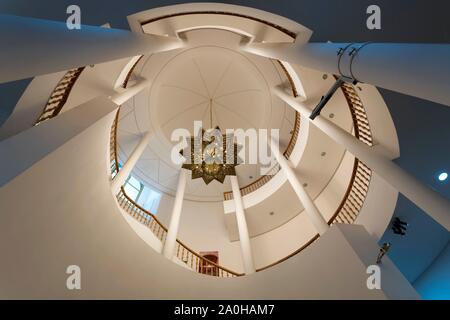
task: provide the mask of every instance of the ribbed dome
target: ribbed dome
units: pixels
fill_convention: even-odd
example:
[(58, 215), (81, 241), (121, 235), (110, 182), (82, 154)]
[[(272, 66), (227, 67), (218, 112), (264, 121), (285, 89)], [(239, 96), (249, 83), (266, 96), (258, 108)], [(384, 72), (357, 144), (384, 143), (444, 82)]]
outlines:
[[(219, 126), (223, 131), (227, 129), (280, 129), (281, 148), (285, 148), (289, 142), (295, 119), (295, 112), (271, 94), (270, 87), (282, 84), (288, 80), (279, 64), (275, 61), (239, 52), (238, 47), (242, 37), (232, 32), (215, 29), (203, 29), (186, 32), (191, 47), (181, 51), (147, 57), (139, 76), (154, 80), (151, 88), (126, 104), (123, 108), (119, 131), (119, 146), (126, 158), (139, 139), (139, 135), (149, 129), (154, 133), (154, 137), (136, 166), (134, 174), (149, 184), (160, 190), (171, 194), (175, 192), (179, 167), (172, 164), (170, 157), (171, 148), (178, 141), (171, 141), (172, 131), (183, 127), (193, 133), (194, 121), (202, 121), (204, 128)], [(224, 184), (213, 182), (207, 186), (200, 180), (193, 180), (189, 179), (185, 198), (206, 201), (223, 201), (223, 192), (231, 189), (227, 178)], [(248, 184), (260, 177), (259, 165), (245, 165), (237, 166), (237, 172), (242, 185)], [(210, 107), (212, 111), (212, 125), (210, 117)]]

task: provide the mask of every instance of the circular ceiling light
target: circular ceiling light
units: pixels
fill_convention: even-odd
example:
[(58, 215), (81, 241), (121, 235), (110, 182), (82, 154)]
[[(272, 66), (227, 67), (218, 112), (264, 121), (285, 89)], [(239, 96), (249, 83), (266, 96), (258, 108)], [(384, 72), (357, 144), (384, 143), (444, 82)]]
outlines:
[(438, 180), (442, 182), (446, 181), (448, 178), (448, 174), (447, 172), (443, 172), (438, 175)]

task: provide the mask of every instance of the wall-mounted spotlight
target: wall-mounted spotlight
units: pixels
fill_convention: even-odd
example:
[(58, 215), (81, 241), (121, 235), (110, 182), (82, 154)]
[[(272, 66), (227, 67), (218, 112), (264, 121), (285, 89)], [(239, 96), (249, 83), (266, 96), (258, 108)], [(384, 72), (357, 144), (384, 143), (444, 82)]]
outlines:
[(440, 182), (443, 182), (447, 180), (448, 178), (448, 173), (446, 172), (442, 172), (440, 173), (439, 173), (437, 177)]

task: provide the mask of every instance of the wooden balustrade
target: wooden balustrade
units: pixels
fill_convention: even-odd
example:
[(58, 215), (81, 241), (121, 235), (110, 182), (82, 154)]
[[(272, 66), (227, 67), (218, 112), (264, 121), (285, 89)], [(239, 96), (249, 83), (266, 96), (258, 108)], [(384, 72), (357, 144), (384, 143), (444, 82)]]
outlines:
[(229, 278), (230, 277), (235, 277), (242, 276), (245, 274), (235, 272), (220, 265), (200, 255), (185, 245), (181, 241), (177, 240), (176, 245), (176, 255), (178, 259), (187, 265), (191, 269), (199, 273), (200, 273), (212, 276), (223, 277)]
[(354, 86), (349, 83), (344, 83), (341, 87), (343, 93), (347, 101), (353, 120), (355, 135), (359, 140), (365, 143), (372, 147), (373, 143), (372, 135), (367, 115), (362, 102), (356, 91)]
[(62, 110), (69, 96), (72, 89), (85, 67), (78, 68), (72, 69), (65, 74), (56, 87), (53, 91), (44, 109), (38, 119), (36, 120), (35, 125), (39, 125), (41, 123), (58, 115)]
[(131, 216), (141, 223), (148, 227), (157, 238), (164, 244), (166, 239), (167, 233), (167, 228), (162, 225), (155, 216), (134, 202), (125, 192), (124, 188), (122, 187), (117, 196), (117, 200), (120, 206)]
[[(221, 277), (236, 277), (244, 275), (236, 272), (235, 272), (217, 264), (203, 257), (177, 239), (176, 246), (176, 257), (182, 262), (186, 264), (186, 266), (196, 272), (212, 276)], [(134, 202), (126, 193), (123, 187), (122, 187), (117, 196), (117, 200), (122, 209), (139, 222), (146, 226), (162, 243), (164, 246), (167, 235), (167, 228), (151, 213)]]
[(118, 125), (119, 120), (120, 108), (119, 108), (116, 114), (115, 119), (111, 128), (110, 139), (110, 159), (111, 177), (114, 178), (117, 174), (119, 172), (118, 151), (117, 135)]
[[(179, 240), (176, 241), (176, 257), (181, 261), (185, 263), (187, 267), (196, 272), (212, 276), (221, 277), (235, 277), (242, 276), (243, 274), (235, 272), (217, 264), (203, 257), (187, 246)], [(117, 195), (117, 200), (122, 209), (139, 222), (146, 226), (164, 245), (167, 237), (167, 228), (151, 213), (139, 205), (127, 195), (123, 187), (121, 189)], [(120, 107), (117, 112), (111, 128), (110, 147), (111, 173), (112, 179), (120, 170), (118, 163), (117, 145), (117, 135)]]
[[(346, 193), (341, 203), (331, 220), (330, 218), (329, 224), (336, 223), (346, 223), (350, 224), (354, 222), (362, 208), (365, 199), (368, 193), (372, 172), (365, 164), (358, 159), (355, 158), (352, 176)], [(354, 128), (354, 136), (369, 146), (373, 146), (373, 140), (368, 118), (361, 100), (356, 91), (354, 86), (348, 83), (344, 83), (341, 87), (343, 93), (346, 99), (352, 116)]]
[[(250, 184), (240, 188), (241, 194), (243, 196), (251, 193), (255, 191), (260, 188), (268, 182), (277, 174), (281, 167), (277, 164), (269, 173), (263, 176), (262, 176), (258, 179)], [(224, 200), (233, 200), (234, 198), (232, 191), (228, 191), (230, 192), (224, 192)]]
[[(352, 175), (346, 192), (340, 204), (336, 210), (333, 216), (329, 219), (328, 224), (340, 223), (351, 224), (355, 222), (362, 208), (368, 193), (372, 172), (363, 162), (355, 158)], [(356, 138), (370, 146), (374, 144), (368, 119), (363, 104), (356, 91), (353, 85), (345, 83), (341, 87), (348, 104), (352, 116), (354, 128), (354, 134)], [(257, 272), (265, 270), (282, 262), (296, 255), (313, 243), (319, 238), (319, 233), (303, 246), (287, 256), (262, 268), (256, 269)]]
[(289, 158), (291, 155), (297, 142), (299, 136), (301, 120), (301, 116), (300, 113), (296, 112), (295, 120), (290, 141), (284, 153), (285, 158)]

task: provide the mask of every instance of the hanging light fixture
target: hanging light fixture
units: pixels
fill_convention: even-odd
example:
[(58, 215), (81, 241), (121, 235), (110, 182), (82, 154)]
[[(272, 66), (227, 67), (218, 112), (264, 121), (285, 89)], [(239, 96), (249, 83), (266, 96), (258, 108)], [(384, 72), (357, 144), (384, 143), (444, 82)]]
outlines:
[[(190, 144), (189, 157), (187, 162), (182, 165), (183, 168), (192, 171), (192, 179), (202, 178), (207, 185), (214, 180), (223, 183), (227, 175), (236, 176), (235, 167), (242, 162), (237, 156), (242, 147), (234, 143), (234, 134), (227, 135), (222, 133), (217, 125), (213, 130), (212, 119), (212, 110), (213, 102), (210, 98), (209, 111), (210, 109), (210, 128), (206, 131), (202, 129), (201, 134), (190, 138)], [(180, 152), (183, 156), (183, 151)]]

